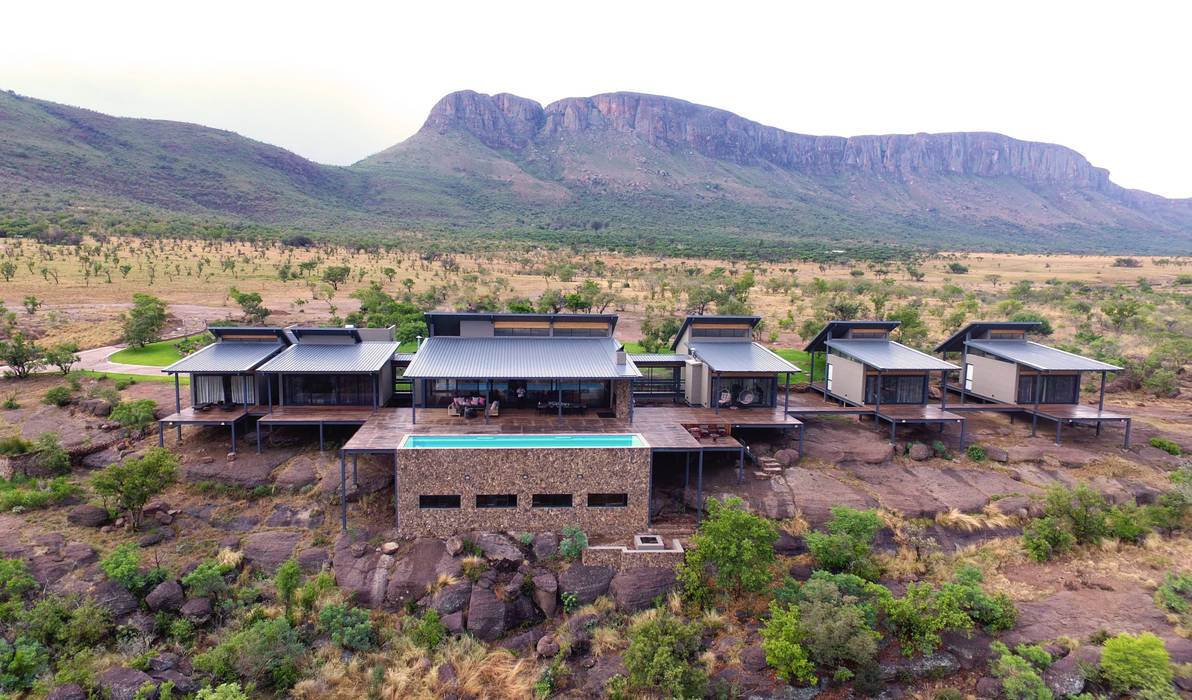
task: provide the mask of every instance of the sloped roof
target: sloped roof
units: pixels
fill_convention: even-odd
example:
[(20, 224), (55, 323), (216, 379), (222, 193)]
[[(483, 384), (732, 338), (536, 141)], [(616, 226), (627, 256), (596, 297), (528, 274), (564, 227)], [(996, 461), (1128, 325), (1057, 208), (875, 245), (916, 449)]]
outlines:
[(636, 364), (640, 364), (685, 363), (690, 357), (689, 355), (680, 353), (630, 353), (629, 358)]
[(1025, 321), (1021, 322), (976, 322), (969, 324), (955, 333), (937, 347), (934, 352), (961, 352), (964, 348), (964, 342), (967, 336), (976, 339), (987, 334), (992, 330), (1000, 330), (1029, 332), (1034, 330), (1042, 324), (1037, 321)]
[(185, 373), (214, 373), (231, 374), (249, 372), (286, 347), (278, 342), (216, 342), (197, 351), (162, 369), (166, 374)]
[(811, 341), (803, 348), (807, 352), (820, 352), (826, 349), (825, 343), (830, 332), (834, 337), (841, 337), (850, 330), (858, 328), (873, 328), (891, 331), (900, 325), (901, 321), (875, 321), (852, 320), (844, 321), (829, 321)]
[(623, 364), (616, 363), (616, 352), (621, 346), (615, 339), (606, 337), (478, 337), (434, 336), (425, 341), (404, 373), (405, 378), (495, 378), (518, 379), (611, 379), (641, 377), (640, 373), (630, 359)]
[(975, 340), (968, 342), (968, 347), (1042, 371), (1119, 371), (1120, 367), (1055, 348), (1024, 340)]
[(275, 373), (329, 374), (340, 373), (370, 373), (378, 371), (391, 360), (399, 345), (395, 342), (361, 342), (350, 344), (299, 344), (291, 346), (260, 367), (258, 372)]
[(826, 346), (870, 366), (880, 370), (960, 370), (958, 366), (893, 341), (877, 339), (833, 340), (826, 341)]
[(684, 333), (691, 324), (697, 322), (703, 324), (709, 324), (713, 325), (724, 324), (733, 324), (748, 323), (751, 328), (756, 327), (761, 320), (760, 316), (702, 315), (687, 315), (676, 333), (672, 342), (671, 349), (677, 349), (678, 344)]
[(694, 342), (689, 344), (693, 356), (707, 364), (713, 372), (746, 372), (785, 373), (801, 372), (799, 368), (757, 343), (741, 341), (743, 342)]

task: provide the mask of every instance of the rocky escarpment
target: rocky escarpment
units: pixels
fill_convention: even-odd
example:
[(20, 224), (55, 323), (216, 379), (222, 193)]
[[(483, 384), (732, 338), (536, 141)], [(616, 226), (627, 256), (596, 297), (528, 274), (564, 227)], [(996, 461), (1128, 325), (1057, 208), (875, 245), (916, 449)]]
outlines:
[(766, 126), (726, 111), (667, 97), (623, 92), (560, 100), (543, 107), (536, 102), (510, 94), (488, 95), (467, 91), (449, 94), (434, 107), (422, 129), (444, 133), (452, 129), (466, 130), (490, 148), (516, 150), (556, 138), (605, 132), (629, 134), (657, 148), (673, 152), (692, 150), (707, 157), (747, 166), (769, 165), (813, 176), (826, 177), (857, 173), (900, 179), (932, 175), (1011, 177), (1034, 184), (1057, 185), (1107, 192), (1121, 190), (1109, 181), (1107, 170), (1095, 167), (1077, 152), (1063, 146), (1018, 140), (996, 133), (905, 134), (845, 137), (804, 135)]

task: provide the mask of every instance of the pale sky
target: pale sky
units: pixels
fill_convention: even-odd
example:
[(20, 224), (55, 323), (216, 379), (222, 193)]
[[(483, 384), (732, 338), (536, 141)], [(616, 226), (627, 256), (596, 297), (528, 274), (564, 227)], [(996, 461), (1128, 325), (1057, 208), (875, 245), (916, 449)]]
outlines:
[(1180, 1), (889, 2), (613, 2), (320, 2), (78, 2), (6, 2), (0, 54), (0, 89), (119, 115), (186, 121), (231, 130), (324, 163), (349, 164), (413, 135), (437, 99), (457, 89), (513, 93), (545, 104), (560, 98), (623, 90), (661, 94), (722, 108), (759, 122), (799, 133), (843, 135), (992, 130), (1023, 139), (1059, 143), (1076, 149), (1121, 185), (1173, 197), (1192, 197), (1192, 96), (1192, 2)]

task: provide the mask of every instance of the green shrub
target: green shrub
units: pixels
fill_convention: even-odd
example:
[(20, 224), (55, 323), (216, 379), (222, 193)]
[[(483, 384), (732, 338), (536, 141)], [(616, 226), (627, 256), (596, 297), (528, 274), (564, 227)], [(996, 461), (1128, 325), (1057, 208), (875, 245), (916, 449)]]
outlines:
[(1150, 532), (1148, 511), (1138, 507), (1135, 502), (1131, 501), (1110, 509), (1107, 514), (1107, 529), (1110, 536), (1125, 542), (1137, 543)]
[(181, 582), (187, 589), (188, 594), (192, 597), (208, 597), (217, 600), (227, 589), (227, 584), (223, 576), (229, 569), (209, 559), (200, 563), (193, 571), (182, 578)]
[(1188, 497), (1179, 491), (1160, 494), (1156, 503), (1146, 507), (1146, 516), (1150, 525), (1163, 531), (1170, 533), (1183, 527), (1184, 515), (1189, 506)]
[(200, 689), (196, 695), (194, 696), (195, 700), (249, 700), (248, 696), (237, 683), (224, 683), (213, 688), (211, 687)]
[(1016, 654), (1011, 652), (1003, 643), (994, 641), (989, 648), (997, 655), (990, 663), (990, 669), (993, 676), (1001, 680), (1003, 692), (1011, 700), (1052, 700), (1054, 696), (1042, 679), (1041, 673), (1051, 662), (1050, 656), (1038, 646), (1018, 645)]
[(1004, 592), (991, 597), (978, 585), (984, 582), (979, 570), (971, 566), (964, 566), (957, 573), (955, 582), (942, 584), (944, 588), (959, 599), (961, 606), (973, 621), (990, 632), (1012, 629), (1017, 617), (1017, 609), (1012, 600)]
[(134, 530), (138, 528), (143, 518), (143, 507), (148, 501), (174, 482), (178, 459), (172, 452), (160, 447), (150, 447), (142, 458), (127, 459), (123, 462), (110, 465), (92, 477), (92, 487), (103, 499), (113, 499), (122, 510), (127, 510)]
[(34, 447), (31, 441), (25, 440), (17, 435), (14, 435), (7, 438), (0, 439), (0, 455), (11, 456), (28, 453)]
[(36, 588), (37, 584), (27, 572), (26, 564), (22, 560), (14, 559), (0, 559), (0, 621), (9, 621), (15, 618), (18, 613), (24, 610), (22, 598), (28, 592)]
[(561, 556), (568, 561), (573, 561), (579, 558), (582, 554), (583, 550), (587, 548), (588, 542), (586, 534), (577, 526), (571, 525), (567, 525), (562, 528), (562, 532), (563, 536), (559, 544), (559, 551)]
[(798, 608), (772, 605), (770, 618), (761, 630), (762, 648), (765, 652), (767, 663), (774, 668), (779, 676), (789, 682), (813, 683), (816, 679), (815, 668), (802, 644), (804, 636), (800, 623), (800, 612)]
[(941, 643), (940, 633), (949, 630), (966, 630), (972, 627), (973, 621), (963, 608), (963, 602), (954, 589), (946, 588), (936, 591), (931, 583), (923, 582), (917, 583), (911, 582), (904, 597), (882, 596), (879, 603), (899, 638), (903, 655), (910, 656), (919, 653), (926, 655), (931, 654)]
[(810, 532), (803, 536), (818, 567), (836, 573), (851, 573), (869, 580), (876, 580), (880, 572), (872, 556), (870, 543), (883, 523), (875, 510), (860, 511), (844, 506), (831, 508), (832, 520), (827, 523), (828, 533)]
[(576, 593), (572, 592), (563, 592), (560, 596), (561, 602), (565, 613), (569, 614), (575, 610), (578, 606), (578, 597)]
[(113, 383), (114, 387), (117, 391), (122, 391), (135, 384), (135, 380), (130, 377), (122, 376), (116, 378)]
[(43, 432), (36, 440), (35, 449), (39, 451), (38, 462), (40, 466), (53, 474), (60, 475), (69, 473), (71, 466), (70, 454), (60, 446), (58, 435), (52, 432)]
[(945, 443), (940, 440), (935, 440), (932, 444), (932, 448), (936, 455), (941, 456), (946, 458), (950, 458), (950, 451)]
[(44, 404), (58, 406), (68, 406), (72, 401), (73, 397), (70, 389), (65, 386), (55, 386), (47, 391), (43, 399)]
[(333, 604), (325, 607), (319, 613), (319, 629), (330, 634), (333, 640), (345, 648), (360, 651), (367, 651), (375, 645), (375, 633), (367, 611), (363, 609), (342, 604)]
[(429, 650), (437, 648), (447, 634), (447, 628), (441, 623), (438, 611), (432, 608), (425, 611), (421, 621), (411, 632), (411, 638), (417, 645)]
[(240, 682), (264, 685), (278, 691), (288, 690), (299, 679), (298, 664), (307, 648), (298, 632), (284, 619), (263, 619), (254, 622), (233, 634), (209, 651), (194, 658), (194, 668), (211, 675), (219, 682)]
[(21, 691), (31, 688), (36, 678), (49, 667), (49, 655), (46, 649), (36, 642), (20, 638), (12, 643), (0, 637), (0, 689), (7, 691)]
[(296, 559), (292, 557), (279, 567), (275, 575), (275, 583), (279, 596), (282, 600), (287, 618), (291, 618), (294, 595), (298, 587), (301, 576), (301, 569)]
[(131, 401), (121, 401), (112, 408), (109, 418), (126, 428), (139, 429), (143, 428), (154, 422), (154, 411), (157, 405), (155, 401), (148, 399), (140, 399)]
[(986, 458), (986, 452), (982, 446), (974, 444), (967, 447), (966, 454), (970, 460), (976, 462), (983, 462)]
[(1108, 640), (1104, 646), (1101, 659), (1101, 676), (1113, 690), (1123, 693), (1146, 692), (1149, 697), (1176, 697), (1170, 686), (1174, 673), (1163, 641), (1148, 631), (1137, 636), (1121, 634)]
[(1154, 602), (1159, 608), (1172, 613), (1181, 614), (1187, 613), (1192, 607), (1192, 575), (1180, 572), (1171, 571), (1167, 573), (1163, 584), (1159, 586), (1154, 597)]
[(1060, 520), (1051, 516), (1034, 520), (1023, 529), (1022, 543), (1028, 554), (1034, 560), (1040, 562), (1047, 561), (1053, 556), (1063, 553), (1071, 549), (1075, 543), (1075, 537), (1062, 528)]
[(1072, 491), (1060, 485), (1049, 488), (1046, 493), (1044, 508), (1044, 516), (1058, 518), (1079, 544), (1099, 544), (1108, 533), (1106, 520), (1107, 504), (1103, 495), (1093, 490), (1082, 482)]
[(852, 670), (871, 667), (875, 662), (878, 650), (877, 643), (881, 637), (873, 628), (876, 615), (871, 605), (860, 597), (843, 593), (834, 581), (826, 577), (814, 577), (801, 588), (798, 608), (802, 638), (799, 642), (817, 664), (831, 668), (848, 667)]
[(99, 566), (109, 578), (119, 583), (135, 595), (142, 597), (168, 577), (168, 572), (159, 566), (145, 571), (141, 571), (141, 561), (137, 543), (129, 542), (121, 545), (100, 560)]
[(1162, 437), (1152, 437), (1149, 441), (1150, 445), (1175, 456), (1180, 456), (1182, 453), (1181, 447), (1173, 441)]
[(691, 597), (707, 602), (700, 588), (706, 587), (716, 591), (739, 594), (745, 591), (759, 591), (773, 579), (769, 569), (775, 558), (773, 546), (778, 537), (775, 524), (744, 509), (743, 499), (732, 497), (722, 501), (712, 498), (707, 503), (708, 515), (692, 540), (679, 571), (679, 577)]
[(698, 660), (700, 645), (700, 630), (698, 625), (685, 623), (666, 613), (660, 613), (657, 617), (640, 621), (631, 628), (628, 634), (630, 645), (621, 658), (628, 672), (629, 685), (636, 689), (652, 693), (662, 688), (677, 697), (690, 698), (702, 698), (707, 682), (707, 673)]

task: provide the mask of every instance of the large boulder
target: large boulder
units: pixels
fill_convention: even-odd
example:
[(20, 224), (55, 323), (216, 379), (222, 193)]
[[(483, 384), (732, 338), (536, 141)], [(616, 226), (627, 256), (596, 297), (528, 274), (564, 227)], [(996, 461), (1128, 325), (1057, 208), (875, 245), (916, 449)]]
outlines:
[(322, 525), (325, 519), (325, 515), (322, 509), (316, 505), (311, 505), (294, 507), (281, 504), (276, 504), (272, 513), (265, 522), (266, 527), (295, 527), (309, 529), (315, 529)]
[(69, 683), (56, 687), (48, 693), (45, 700), (88, 700), (88, 695), (77, 683)]
[(924, 461), (929, 459), (934, 456), (934, 452), (931, 447), (923, 443), (915, 442), (910, 448), (908, 455), (913, 461)]
[(565, 594), (574, 594), (578, 605), (593, 603), (598, 597), (607, 593), (612, 579), (615, 573), (613, 567), (587, 566), (578, 563), (573, 565), (559, 575), (558, 583), (560, 591)]
[(656, 599), (667, 594), (676, 585), (676, 575), (672, 568), (636, 568), (617, 574), (609, 583), (609, 591), (620, 612), (634, 612), (651, 607)]
[(308, 574), (316, 574), (321, 571), (329, 560), (329, 556), (326, 550), (320, 547), (312, 547), (300, 550), (297, 555), (297, 560), (303, 573)]
[(1056, 661), (1047, 668), (1043, 675), (1043, 681), (1056, 697), (1066, 697), (1078, 695), (1083, 692), (1086, 682), (1086, 676), (1077, 657), (1073, 655), (1068, 655)]
[(780, 465), (787, 467), (794, 465), (799, 461), (799, 455), (797, 451), (793, 449), (779, 449), (774, 455), (774, 459), (779, 462)]
[(556, 554), (558, 550), (559, 538), (555, 533), (538, 533), (533, 536), (531, 547), (534, 555), (538, 560), (548, 559)]
[[(142, 671), (135, 669), (123, 667), (116, 667), (101, 673), (96, 680), (103, 696), (109, 700), (133, 700), (138, 697), (138, 691), (147, 683), (152, 683), (150, 676)], [(157, 692), (155, 688), (148, 698), (143, 700), (150, 700), (157, 697)]]
[(468, 607), (467, 622), (467, 631), (482, 641), (492, 641), (501, 635), (505, 628), (505, 618), (506, 606), (504, 602), (498, 599), (491, 589), (477, 587), (473, 587)]
[(180, 615), (195, 625), (203, 625), (210, 621), (213, 611), (213, 605), (211, 599), (207, 597), (199, 597), (188, 601), (179, 609)]
[(163, 582), (147, 595), (145, 601), (150, 610), (156, 612), (164, 611), (176, 612), (181, 609), (185, 601), (185, 595), (181, 584), (176, 580), (171, 579)]
[(255, 566), (270, 574), (274, 573), (280, 565), (292, 557), (295, 547), (303, 538), (302, 533), (292, 532), (260, 532), (246, 536), (243, 541), (242, 550), (246, 559)]
[(67, 515), (67, 521), (71, 524), (86, 527), (100, 527), (106, 524), (111, 520), (107, 510), (98, 506), (87, 504), (81, 504), (72, 508)]
[(391, 605), (398, 606), (422, 598), (427, 592), (430, 586), (438, 581), (441, 575), (457, 575), (460, 570), (459, 562), (449, 555), (442, 540), (437, 538), (425, 537), (416, 540), (409, 554), (397, 563), (389, 578), (387, 593), (387, 600)]
[(291, 491), (298, 491), (318, 481), (317, 467), (314, 459), (309, 456), (303, 455), (297, 457), (279, 471), (274, 479), (274, 483), (279, 489)]
[(558, 595), (558, 583), (553, 573), (545, 572), (532, 577), (532, 581), (534, 585), (534, 601), (542, 612), (548, 617), (552, 617), (557, 609)]
[(914, 678), (932, 677), (937, 678), (948, 676), (960, 670), (961, 666), (958, 660), (951, 653), (938, 651), (930, 655), (910, 658), (902, 657), (881, 663), (879, 667), (882, 679), (889, 680), (905, 675), (909, 675)]
[(468, 607), (471, 598), (472, 586), (471, 582), (465, 580), (453, 584), (442, 586), (433, 596), (430, 607), (436, 609), (442, 616), (461, 611)]
[(519, 596), (506, 602), (505, 607), (504, 626), (509, 629), (516, 629), (541, 620), (543, 616), (531, 600), (524, 596)]
[(332, 559), (332, 569), (338, 587), (351, 593), (358, 604), (372, 608), (379, 607), (384, 602), (389, 574), (394, 562), (394, 556), (384, 555), (371, 548), (367, 548), (351, 541), (350, 537), (342, 535), (336, 543)]
[(485, 558), (493, 562), (498, 569), (506, 569), (510, 567), (515, 568), (526, 558), (519, 546), (503, 534), (493, 533), (480, 533), (473, 542), (483, 551)]

